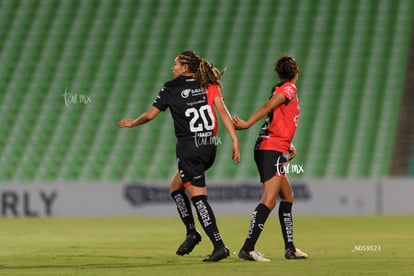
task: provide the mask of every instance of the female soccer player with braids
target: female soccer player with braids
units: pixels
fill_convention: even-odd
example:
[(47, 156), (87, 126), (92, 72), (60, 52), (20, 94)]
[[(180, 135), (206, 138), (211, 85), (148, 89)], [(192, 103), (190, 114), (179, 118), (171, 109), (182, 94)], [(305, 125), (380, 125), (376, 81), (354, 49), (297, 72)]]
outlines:
[(185, 189), (188, 193), (195, 208), (201, 225), (214, 246), (212, 254), (202, 261), (216, 262), (229, 256), (229, 250), (223, 242), (218, 229), (214, 213), (208, 201), (205, 179), (205, 171), (211, 167), (215, 159), (216, 151), (216, 142), (215, 137), (217, 133), (218, 123), (214, 108), (216, 109), (233, 142), (232, 151), (232, 158), (235, 162), (240, 163), (240, 154), (238, 142), (231, 117), (225, 105), (220, 90), (222, 73), (215, 66), (202, 58), (195, 51), (183, 51), (175, 59), (172, 69), (174, 79), (165, 83), (153, 103), (152, 107), (134, 120), (129, 118), (123, 119), (118, 123), (119, 127), (134, 127), (148, 122), (156, 117), (160, 112), (169, 108), (173, 118), (177, 140), (176, 149), (176, 154), (178, 165), (178, 170), (172, 178), (170, 185), (171, 196), (176, 204), (179, 215), (187, 230), (186, 238), (175, 254), (180, 255), (189, 254), (201, 240), (201, 235), (196, 229), (190, 201), (186, 194)]
[(262, 127), (255, 145), (254, 157), (263, 186), (262, 199), (253, 212), (247, 236), (238, 256), (242, 259), (262, 262), (270, 260), (265, 258), (255, 249), (255, 245), (261, 233), (268, 216), (275, 206), (278, 194), (281, 200), (279, 207), (279, 219), (285, 245), (285, 258), (290, 259), (305, 259), (308, 255), (293, 245), (293, 225), (292, 214), (293, 190), (284, 170), (284, 164), (295, 156), (296, 151), (291, 142), (294, 136), (298, 123), (300, 112), (299, 100), (296, 91), (296, 84), (298, 80), (299, 68), (294, 57), (285, 55), (276, 60), (275, 69), (281, 81), (272, 88), (271, 98), (246, 121), (235, 116), (233, 121), (236, 129), (241, 130), (249, 128), (262, 118), (267, 115), (266, 120)]

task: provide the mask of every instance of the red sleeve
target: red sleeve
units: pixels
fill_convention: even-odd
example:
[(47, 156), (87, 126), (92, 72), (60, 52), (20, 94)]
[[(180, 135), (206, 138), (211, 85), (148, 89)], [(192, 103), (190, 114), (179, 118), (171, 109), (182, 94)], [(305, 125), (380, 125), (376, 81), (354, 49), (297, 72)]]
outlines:
[(210, 84), (207, 88), (207, 99), (208, 103), (212, 108), (214, 105), (214, 98), (218, 97), (222, 97), (221, 91), (217, 85), (214, 85)]
[(219, 86), (217, 85), (210, 84), (207, 89), (208, 91), (209, 96), (213, 99), (216, 97), (222, 97), (222, 96)]
[(217, 97), (222, 97), (220, 89), (218, 85), (212, 85), (210, 84), (207, 88), (207, 100), (208, 104), (213, 112), (214, 117), (215, 125), (213, 132), (213, 135), (216, 135), (218, 131), (218, 123), (217, 118), (214, 107), (214, 99)]
[(289, 101), (291, 101), (294, 97), (296, 89), (296, 87), (291, 83), (286, 83), (280, 87), (276, 87), (274, 94), (279, 93), (285, 96), (285, 98)]

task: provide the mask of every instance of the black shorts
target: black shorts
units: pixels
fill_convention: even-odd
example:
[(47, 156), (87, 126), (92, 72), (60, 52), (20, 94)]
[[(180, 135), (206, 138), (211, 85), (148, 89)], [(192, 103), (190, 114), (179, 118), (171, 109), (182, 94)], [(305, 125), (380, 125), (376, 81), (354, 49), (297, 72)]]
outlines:
[(288, 154), (277, 151), (267, 150), (254, 150), (254, 156), (255, 160), (259, 173), (260, 177), (260, 181), (263, 183), (268, 180), (274, 176), (284, 177), (285, 173), (285, 165), (288, 160)]
[(212, 144), (200, 145), (195, 142), (194, 139), (181, 139), (177, 141), (176, 150), (176, 154), (178, 165), (179, 173), (184, 184), (187, 185), (190, 183), (194, 186), (201, 187), (205, 187), (205, 173), (213, 164), (215, 159), (216, 153), (216, 145)]

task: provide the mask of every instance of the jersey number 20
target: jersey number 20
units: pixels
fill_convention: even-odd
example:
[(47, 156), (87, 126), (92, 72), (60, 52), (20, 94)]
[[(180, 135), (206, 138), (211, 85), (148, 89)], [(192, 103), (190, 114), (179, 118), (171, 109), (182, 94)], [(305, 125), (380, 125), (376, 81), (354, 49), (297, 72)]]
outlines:
[[(191, 133), (192, 132), (199, 132), (213, 130), (215, 125), (213, 112), (212, 111), (211, 107), (208, 105), (203, 105), (198, 109), (194, 107), (188, 108), (185, 112), (186, 117), (190, 117), (191, 119), (189, 123)], [(202, 122), (198, 122), (200, 117), (201, 117)]]

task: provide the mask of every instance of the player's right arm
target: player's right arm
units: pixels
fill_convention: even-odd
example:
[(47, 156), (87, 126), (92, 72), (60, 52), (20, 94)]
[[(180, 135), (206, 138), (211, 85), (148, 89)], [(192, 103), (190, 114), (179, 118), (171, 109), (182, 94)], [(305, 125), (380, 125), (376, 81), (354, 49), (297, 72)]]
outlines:
[(152, 120), (156, 117), (157, 117), (160, 112), (160, 110), (153, 106), (150, 109), (143, 113), (137, 118), (134, 120), (130, 118), (125, 118), (121, 120), (117, 125), (121, 128), (129, 128), (143, 124), (144, 124)]

